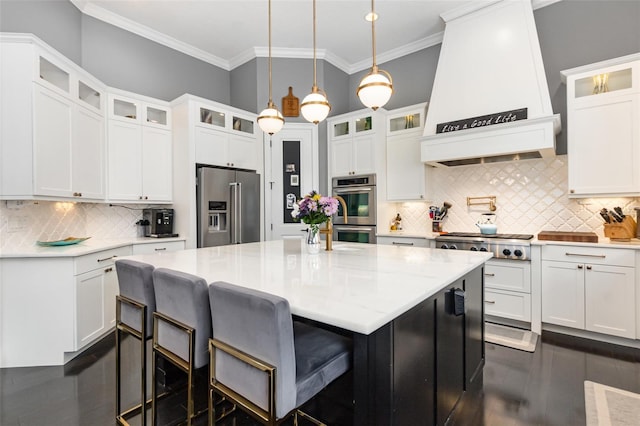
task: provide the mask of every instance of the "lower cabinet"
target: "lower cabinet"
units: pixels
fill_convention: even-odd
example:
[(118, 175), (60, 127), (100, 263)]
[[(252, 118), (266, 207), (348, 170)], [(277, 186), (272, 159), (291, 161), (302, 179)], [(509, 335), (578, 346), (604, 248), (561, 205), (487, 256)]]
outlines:
[(633, 250), (563, 246), (545, 246), (542, 250), (542, 266), (541, 270), (542, 290), (542, 322), (627, 338), (636, 338), (635, 254)]
[(377, 244), (386, 245), (402, 246), (419, 247), (428, 247), (430, 242), (425, 238), (412, 237), (396, 236), (382, 236), (378, 235), (376, 239)]
[(165, 242), (146, 243), (138, 244), (133, 244), (133, 255), (145, 254), (162, 253), (183, 250), (185, 249), (185, 241), (169, 241)]
[(531, 322), (531, 267), (530, 262), (504, 259), (492, 259), (486, 263), (485, 272), (485, 313), (492, 316), (525, 322)]

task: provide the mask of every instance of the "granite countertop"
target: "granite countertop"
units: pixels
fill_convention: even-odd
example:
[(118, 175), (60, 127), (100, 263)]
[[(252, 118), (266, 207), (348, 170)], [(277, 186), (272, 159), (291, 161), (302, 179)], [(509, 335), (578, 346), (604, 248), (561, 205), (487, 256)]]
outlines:
[(31, 246), (24, 246), (4, 248), (0, 251), (0, 258), (39, 257), (74, 257), (106, 250), (137, 244), (146, 244), (179, 241), (185, 241), (184, 237), (166, 238), (158, 238), (136, 237), (138, 238), (120, 239), (105, 239), (91, 238), (74, 245), (46, 247), (40, 246), (35, 243)]
[(488, 253), (480, 253), (370, 244), (334, 243), (334, 249), (328, 252), (323, 250), (317, 254), (308, 254), (301, 240), (293, 239), (175, 251), (158, 256), (152, 255), (138, 255), (126, 257), (162, 267), (178, 270), (200, 276), (208, 282), (224, 281), (284, 297), (289, 301), (293, 314), (363, 334), (369, 334), (436, 293), (449, 284), (486, 262), (492, 255)]

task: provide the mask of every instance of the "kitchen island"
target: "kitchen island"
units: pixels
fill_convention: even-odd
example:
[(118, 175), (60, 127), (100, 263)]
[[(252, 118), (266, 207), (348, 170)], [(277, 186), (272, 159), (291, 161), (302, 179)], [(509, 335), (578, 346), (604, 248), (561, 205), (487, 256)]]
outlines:
[[(335, 244), (333, 251), (308, 254), (300, 240), (294, 239), (187, 250), (170, 253), (130, 256), (136, 260), (197, 275), (209, 282), (224, 281), (282, 296), (288, 300), (294, 315), (322, 326), (334, 327), (353, 338), (354, 346), (354, 425), (444, 424), (451, 414), (458, 418), (467, 414), (464, 401), (474, 400), (466, 396), (481, 391), (484, 359), (483, 292), (483, 266), (491, 254), (365, 244)], [(457, 316), (451, 311), (454, 289), (465, 291), (465, 314)]]

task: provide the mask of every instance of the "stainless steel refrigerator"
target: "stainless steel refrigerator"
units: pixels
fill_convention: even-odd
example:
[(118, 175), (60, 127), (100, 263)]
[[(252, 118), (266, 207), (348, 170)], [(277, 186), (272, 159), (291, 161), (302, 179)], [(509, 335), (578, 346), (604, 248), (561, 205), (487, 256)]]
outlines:
[(198, 234), (197, 247), (207, 247), (260, 241), (260, 175), (253, 172), (242, 171), (200, 166), (196, 168), (197, 176), (197, 212)]

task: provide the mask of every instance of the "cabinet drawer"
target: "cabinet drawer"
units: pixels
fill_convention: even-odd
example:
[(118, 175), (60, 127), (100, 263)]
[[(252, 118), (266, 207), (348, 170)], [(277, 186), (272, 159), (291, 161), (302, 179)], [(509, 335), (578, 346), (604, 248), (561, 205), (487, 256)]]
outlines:
[(487, 288), (507, 290), (530, 293), (531, 289), (531, 268), (529, 262), (504, 260), (489, 260), (485, 266), (485, 287)]
[(401, 237), (377, 236), (377, 244), (386, 245), (404, 246), (421, 247), (428, 247), (428, 243), (425, 238), (407, 237)]
[(531, 322), (531, 298), (529, 294), (523, 293), (519, 293), (497, 290), (485, 290), (485, 314), (522, 321)]
[(185, 245), (184, 241), (172, 241), (168, 242), (149, 243), (139, 244), (133, 244), (133, 255), (159, 253), (176, 251), (184, 249)]
[(125, 256), (131, 255), (131, 247), (128, 246), (97, 252), (77, 257), (75, 260), (75, 276), (101, 267), (113, 265), (115, 261), (115, 258)]
[(542, 260), (549, 260), (608, 265), (627, 266), (631, 267), (635, 266), (635, 250), (623, 249), (593, 247), (573, 246), (566, 245), (561, 246), (549, 245), (542, 248)]

